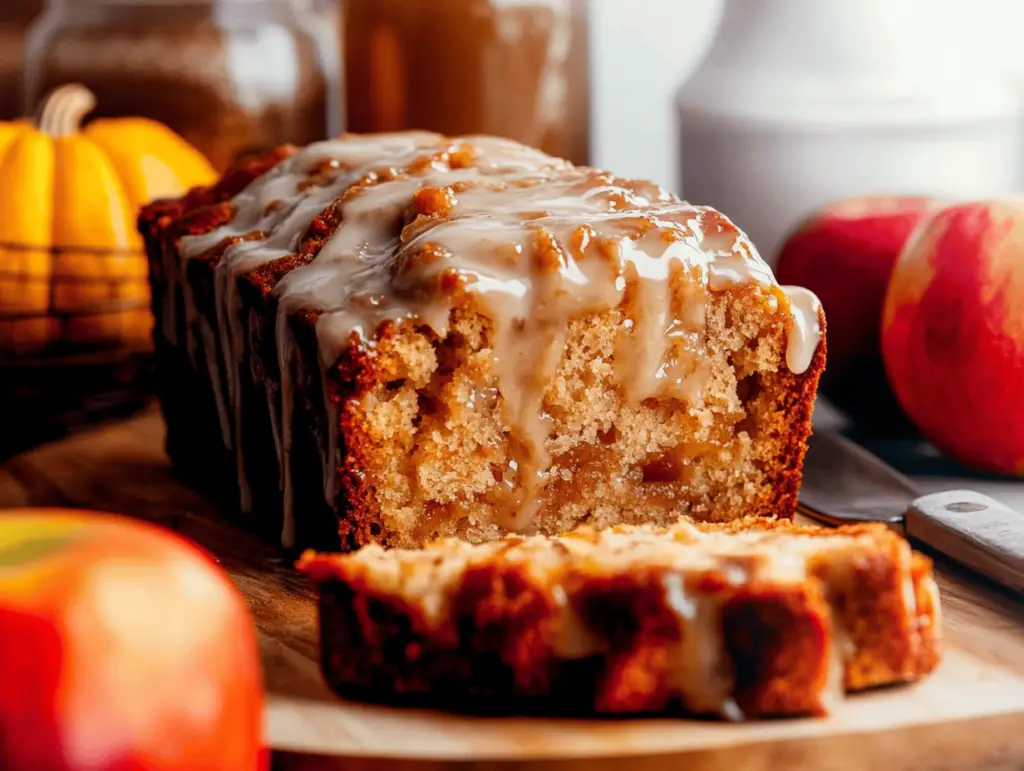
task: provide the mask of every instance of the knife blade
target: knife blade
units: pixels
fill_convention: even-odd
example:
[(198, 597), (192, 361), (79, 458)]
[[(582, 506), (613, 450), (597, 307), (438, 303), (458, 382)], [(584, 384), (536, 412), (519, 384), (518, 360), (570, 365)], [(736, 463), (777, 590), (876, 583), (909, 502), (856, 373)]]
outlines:
[(895, 527), (902, 523), (908, 537), (1016, 592), (1024, 593), (1024, 515), (977, 491), (953, 490), (923, 495), (911, 480), (862, 447), (832, 430), (816, 428), (808, 443), (799, 507), (809, 517), (833, 525), (872, 521)]

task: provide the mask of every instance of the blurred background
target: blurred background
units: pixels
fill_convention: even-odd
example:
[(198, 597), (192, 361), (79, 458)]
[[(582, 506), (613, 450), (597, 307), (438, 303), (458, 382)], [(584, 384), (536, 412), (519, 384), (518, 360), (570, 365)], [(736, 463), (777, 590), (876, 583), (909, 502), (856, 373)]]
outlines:
[[(591, 43), (592, 117), (592, 163), (676, 187), (678, 147), (674, 139), (673, 96), (706, 55), (720, 23), (724, 0), (586, 0), (590, 17), (587, 32)], [(1016, 0), (976, 0), (968, 5), (954, 0), (933, 0), (924, 8), (913, 0), (896, 0), (885, 12), (903, 18), (908, 36), (930, 42), (934, 52), (955, 61), (970, 63), (981, 60), (987, 68), (1003, 70), (1024, 91), (1024, 47), (1019, 46), (1018, 33), (1024, 23), (1024, 5)], [(222, 25), (231, 5), (256, 3), (244, 0), (136, 0), (1, 0), (0, 5), (0, 119), (12, 118), (23, 113), (22, 58), (26, 33), (48, 7), (67, 15), (97, 16), (96, 8), (106, 5), (121, 5), (117, 15), (124, 15), (124, 7), (150, 7), (149, 25), (177, 16), (182, 27), (197, 22), (200, 14), (188, 6), (221, 5)], [(261, 66), (262, 72), (248, 74), (252, 81), (293, 77), (293, 54), (283, 46), (275, 51), (270, 37), (251, 42), (256, 52), (245, 66)], [(328, 47), (339, 45), (337, 5), (347, 0), (278, 0), (282, 6), (292, 6), (301, 14), (317, 13), (312, 29), (326, 37)], [(455, 0), (426, 3), (415, 0), (348, 0), (349, 5), (409, 7), (424, 5), (467, 10), (475, 3)], [(150, 53), (166, 60), (147, 62), (167, 71), (200, 53), (196, 48), (151, 48)], [(499, 2), (495, 6), (530, 6), (530, 2)], [(69, 65), (60, 75), (86, 75)], [(92, 56), (111, 41), (95, 40)], [(193, 62), (193, 67), (210, 67), (210, 63)], [(766, 10), (777, 0), (764, 0)], [(170, 100), (174, 95), (164, 93), (158, 96)], [(149, 58), (140, 48), (139, 57)], [(550, 5), (546, 0), (532, 5)]]
[[(81, 202), (107, 199), (89, 188), (94, 172), (53, 169), (17, 151), (19, 131), (51, 138), (85, 135), (98, 142), (115, 170), (134, 169), (144, 184), (124, 180), (110, 228), (33, 230), (31, 215), (0, 223), (0, 423), (9, 427), (0, 455), (99, 418), (135, 410), (150, 397), (148, 283), (133, 213), (149, 197), (175, 196), (244, 159), (286, 142), (302, 144), (341, 132), (426, 128), (452, 134), (503, 134), (572, 160), (655, 181), (693, 201), (719, 207), (747, 232), (783, 283), (800, 283), (819, 293), (829, 319), (830, 363), (822, 389), (861, 425), (865, 436), (917, 436), (905, 403), (894, 396), (881, 349), (883, 306), (895, 262), (914, 231), (939, 207), (1015, 194), (1024, 179), (1024, 50), (1016, 36), (1024, 21), (1024, 3), (1013, 0), (699, 0), (0, 0), (0, 168), (0, 184), (22, 203), (42, 195), (58, 224), (77, 199), (49, 200), (49, 174), (75, 173)], [(991, 377), (1012, 380), (1015, 370), (997, 370)], [(115, 121), (148, 118), (145, 125)]]

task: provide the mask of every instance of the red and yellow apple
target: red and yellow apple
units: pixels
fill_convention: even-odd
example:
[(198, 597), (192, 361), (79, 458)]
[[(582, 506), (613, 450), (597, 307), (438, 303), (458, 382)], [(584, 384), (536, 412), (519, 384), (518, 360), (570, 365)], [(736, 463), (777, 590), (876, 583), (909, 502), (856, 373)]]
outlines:
[(886, 371), (900, 403), (919, 429), (945, 453), (974, 467), (1007, 473), (1024, 474), (1024, 203), (1007, 200), (956, 204), (939, 211), (906, 247), (895, 266), (884, 305), (882, 347)]
[(908, 237), (936, 206), (929, 198), (868, 196), (843, 200), (809, 217), (789, 235), (778, 255), (775, 272), (780, 283), (803, 286), (813, 291), (821, 300), (828, 322), (829, 361), (821, 383), (821, 391), (868, 430), (892, 432), (907, 425), (889, 388), (882, 365), (879, 338), (882, 306), (892, 269)]
[(6, 771), (252, 771), (264, 767), (260, 670), (255, 633), (246, 605), (226, 574), (194, 546), (170, 532), (132, 520), (107, 515), (55, 510), (13, 510), (0, 513), (0, 767)]

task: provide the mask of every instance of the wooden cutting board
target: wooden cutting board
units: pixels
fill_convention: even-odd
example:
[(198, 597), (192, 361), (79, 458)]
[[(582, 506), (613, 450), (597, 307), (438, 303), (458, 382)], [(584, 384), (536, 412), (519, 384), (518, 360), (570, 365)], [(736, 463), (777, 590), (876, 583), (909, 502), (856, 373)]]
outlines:
[(248, 599), (259, 630), (268, 699), (266, 718), (275, 769), (356, 769), (411, 770), (525, 768), (535, 771), (695, 769), (699, 771), (781, 769), (1024, 769), (1024, 604), (949, 567), (938, 571), (944, 613), (945, 659), (937, 673), (918, 685), (880, 690), (850, 698), (832, 717), (733, 724), (678, 719), (568, 720), (513, 718), (481, 718), (344, 703), (331, 695), (319, 676), (314, 596), (300, 578), (255, 539), (220, 518), (213, 504), (177, 483), (162, 450), (163, 426), (155, 411), (123, 423), (97, 429), (11, 459), (0, 466), (0, 507), (35, 505), (85, 507), (129, 514), (166, 525), (194, 539), (217, 555)]

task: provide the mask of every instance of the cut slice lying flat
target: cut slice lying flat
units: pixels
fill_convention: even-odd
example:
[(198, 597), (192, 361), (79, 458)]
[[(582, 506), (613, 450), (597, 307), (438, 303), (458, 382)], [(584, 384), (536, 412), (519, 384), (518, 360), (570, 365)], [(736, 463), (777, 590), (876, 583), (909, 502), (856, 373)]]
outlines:
[(862, 525), (834, 529), (800, 526), (781, 520), (749, 519), (722, 525), (681, 522), (668, 528), (622, 526), (600, 531), (580, 529), (558, 537), (513, 537), (476, 546), (448, 538), (416, 551), (369, 546), (351, 555), (304, 554), (298, 566), (319, 586), (322, 663), (327, 682), (342, 696), (385, 701), (407, 701), (459, 708), (549, 712), (646, 713), (676, 710), (735, 719), (792, 714), (825, 714), (849, 691), (917, 679), (934, 669), (939, 659), (939, 602), (929, 559), (913, 552), (906, 541), (882, 526)]

